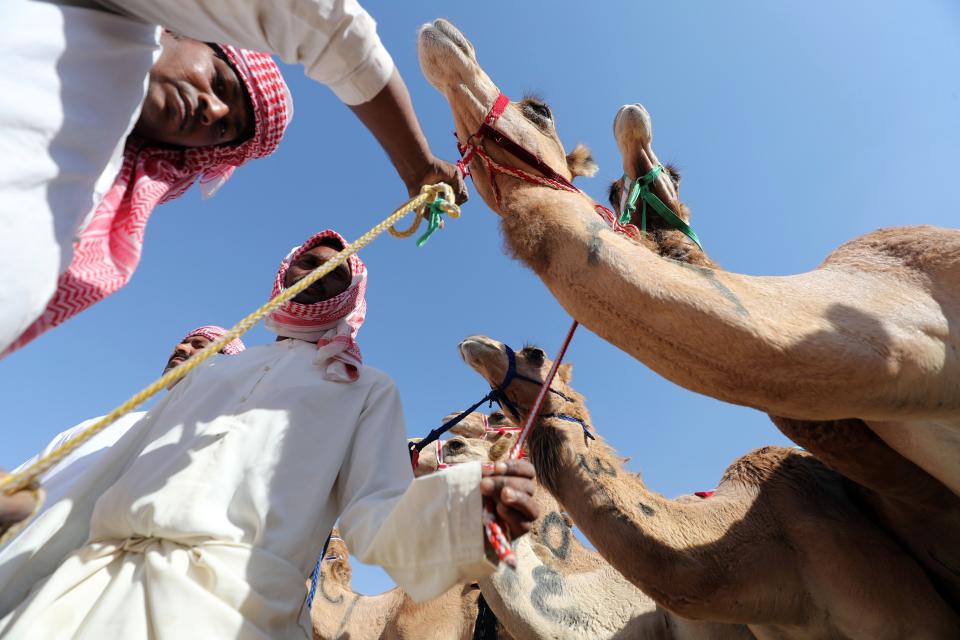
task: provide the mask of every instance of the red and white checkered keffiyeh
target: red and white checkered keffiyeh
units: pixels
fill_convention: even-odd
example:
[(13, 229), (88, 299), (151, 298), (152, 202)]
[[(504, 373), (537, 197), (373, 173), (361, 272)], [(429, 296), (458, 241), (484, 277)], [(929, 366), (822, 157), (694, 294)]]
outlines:
[[(354, 382), (358, 377), (362, 359), (356, 336), (365, 319), (366, 309), (365, 295), (367, 276), (367, 270), (361, 259), (355, 253), (347, 262), (352, 276), (349, 288), (335, 297), (312, 304), (304, 304), (288, 301), (266, 318), (265, 327), (278, 335), (317, 343), (318, 351), (314, 359), (314, 363), (325, 368), (324, 378), (339, 382)], [(324, 238), (334, 238), (347, 248), (348, 244), (341, 235), (332, 230), (325, 230), (314, 235), (299, 247), (295, 247), (281, 263), (270, 297), (274, 297), (284, 289), (284, 280), (287, 269), (303, 253), (317, 246)]]
[(209, 197), (228, 179), (236, 167), (251, 159), (267, 156), (276, 149), (292, 114), (292, 99), (278, 67), (269, 55), (218, 44), (242, 81), (254, 110), (254, 132), (251, 138), (237, 145), (223, 145), (184, 149), (156, 146), (133, 135), (127, 139), (121, 169), (111, 188), (97, 207), (88, 225), (79, 232), (70, 266), (60, 276), (57, 289), (43, 313), (2, 355), (6, 355), (118, 290), (128, 281), (139, 263), (146, 223), (155, 206), (179, 197), (198, 179), (204, 196)]
[[(211, 325), (206, 325), (197, 328), (187, 333), (181, 341), (181, 343), (194, 336), (201, 336), (206, 338), (212, 342), (217, 340), (227, 333), (227, 329), (219, 326)], [(240, 353), (246, 349), (245, 345), (239, 337), (227, 343), (221, 350), (221, 353), (229, 355), (235, 355)]]

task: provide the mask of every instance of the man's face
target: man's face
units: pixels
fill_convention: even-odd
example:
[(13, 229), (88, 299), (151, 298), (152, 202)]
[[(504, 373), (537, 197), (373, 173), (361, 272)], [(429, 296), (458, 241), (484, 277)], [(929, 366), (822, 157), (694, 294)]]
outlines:
[[(332, 298), (347, 290), (351, 283), (352, 278), (349, 267), (344, 263), (322, 278), (292, 299), (299, 304), (312, 304)], [(341, 250), (327, 245), (319, 245), (303, 253), (287, 269), (284, 280), (284, 287), (288, 288), (300, 280), (318, 267), (335, 257)]]
[(252, 133), (253, 119), (242, 82), (232, 67), (206, 43), (165, 33), (161, 39), (162, 53), (149, 74), (149, 84), (140, 117), (134, 129), (135, 133), (152, 141), (186, 147), (195, 147), (230, 144), (242, 141)]
[(186, 338), (181, 342), (175, 346), (173, 351), (164, 370), (164, 373), (180, 365), (212, 342), (202, 335), (194, 335)]

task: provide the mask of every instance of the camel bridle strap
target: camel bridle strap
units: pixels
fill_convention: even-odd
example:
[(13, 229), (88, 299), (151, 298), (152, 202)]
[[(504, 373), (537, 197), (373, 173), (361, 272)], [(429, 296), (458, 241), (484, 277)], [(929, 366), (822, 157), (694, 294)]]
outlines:
[(664, 170), (663, 164), (658, 164), (648, 172), (629, 182), (626, 175), (623, 176), (624, 183), (628, 185), (624, 192), (619, 223), (624, 225), (629, 223), (637, 209), (638, 202), (641, 203), (641, 237), (646, 238), (647, 218), (647, 209), (648, 205), (667, 223), (684, 234), (703, 251), (702, 245), (695, 231), (653, 192), (652, 187), (656, 180)]
[[(470, 176), (469, 164), (474, 158), (478, 159), (486, 171), (489, 178), (497, 206), (501, 207), (501, 194), (496, 179), (496, 174), (503, 174), (529, 183), (547, 187), (556, 190), (579, 194), (588, 199), (595, 210), (614, 231), (633, 237), (639, 236), (639, 231), (633, 224), (622, 224), (612, 211), (597, 202), (537, 156), (512, 139), (494, 126), (511, 101), (504, 93), (500, 93), (476, 132), (469, 137), (465, 144), (460, 144), (457, 134), (457, 148), (462, 158), (456, 164), (463, 177)], [(529, 166), (535, 168), (541, 175), (534, 174), (514, 166), (501, 164), (491, 158), (482, 145), (485, 141), (490, 141)]]
[[(445, 433), (461, 422), (483, 404), (497, 402), (500, 406), (518, 416), (520, 415), (516, 405), (506, 396), (506, 390), (515, 379), (542, 386), (543, 382), (518, 373), (516, 363), (516, 354), (513, 349), (505, 345), (508, 361), (508, 366), (502, 381), (479, 400), (468, 408), (431, 431), (423, 438), (416, 442), (412, 442), (408, 445), (413, 468), (417, 467), (420, 453), (430, 444), (438, 440)], [(569, 397), (559, 391), (549, 390), (570, 402)], [(442, 454), (438, 443), (437, 462), (442, 464)], [(485, 432), (488, 430), (485, 422)]]
[[(548, 392), (560, 393), (552, 389), (551, 386), (568, 347), (579, 324), (575, 319), (571, 325), (563, 343), (554, 360), (530, 409), (526, 420), (508, 456), (512, 459), (518, 458)], [(563, 394), (558, 394), (568, 401), (573, 401)]]
[(581, 425), (585, 438), (596, 440), (595, 437), (592, 433), (588, 424), (583, 419), (564, 413), (547, 413), (540, 416), (543, 418), (552, 418), (574, 423)]

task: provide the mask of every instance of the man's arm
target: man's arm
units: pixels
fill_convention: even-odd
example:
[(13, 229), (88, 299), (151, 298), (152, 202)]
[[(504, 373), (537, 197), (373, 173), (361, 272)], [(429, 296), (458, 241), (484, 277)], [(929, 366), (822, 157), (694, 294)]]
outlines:
[(516, 498), (504, 504), (504, 515), (515, 522), (511, 526), (517, 534), (524, 532), (536, 515), (530, 512), (532, 484), (526, 477), (504, 479), (503, 475), (492, 474), (482, 489), (480, 463), (467, 463), (414, 480), (408, 454), (399, 395), (392, 384), (384, 383), (372, 391), (338, 476), (334, 491), (340, 518), (340, 530), (352, 554), (360, 561), (381, 565), (412, 598), (421, 601), (438, 596), (455, 584), (487, 575), (496, 568), (487, 559), (481, 517), (482, 494), (502, 495), (504, 487), (511, 486)]
[(370, 101), (349, 107), (376, 138), (387, 153), (404, 183), (411, 197), (417, 194), (422, 185), (445, 182), (453, 187), (459, 204), (467, 200), (467, 190), (462, 177), (455, 166), (434, 156), (419, 125), (407, 88), (398, 71), (395, 68), (385, 87)]

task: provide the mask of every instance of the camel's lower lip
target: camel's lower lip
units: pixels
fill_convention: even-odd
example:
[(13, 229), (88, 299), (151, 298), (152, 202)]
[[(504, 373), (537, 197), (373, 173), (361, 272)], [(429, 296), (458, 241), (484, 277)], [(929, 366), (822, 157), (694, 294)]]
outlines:
[(432, 23), (428, 23), (423, 25), (420, 30), (420, 40), (422, 44), (428, 45), (451, 46), (457, 49), (469, 59), (471, 54), (466, 45), (464, 36), (448, 21), (441, 19), (437, 19)]

